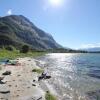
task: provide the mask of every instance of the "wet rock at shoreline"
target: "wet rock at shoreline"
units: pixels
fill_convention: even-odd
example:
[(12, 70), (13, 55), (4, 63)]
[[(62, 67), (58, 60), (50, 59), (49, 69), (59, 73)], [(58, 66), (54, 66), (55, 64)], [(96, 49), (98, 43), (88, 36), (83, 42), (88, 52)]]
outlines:
[(4, 77), (0, 77), (0, 81), (4, 79)]
[(0, 84), (6, 84), (6, 82), (1, 81), (5, 78), (4, 77), (0, 77)]
[(6, 82), (0, 81), (0, 84), (6, 84)]
[(32, 86), (37, 86), (34, 84), (32, 84)]
[(87, 94), (88, 98), (91, 100), (100, 100), (100, 90), (95, 90), (97, 91), (89, 91)]
[(11, 71), (7, 71), (2, 74), (3, 75), (11, 75)]
[(1, 94), (5, 94), (10, 93), (10, 91), (0, 91)]

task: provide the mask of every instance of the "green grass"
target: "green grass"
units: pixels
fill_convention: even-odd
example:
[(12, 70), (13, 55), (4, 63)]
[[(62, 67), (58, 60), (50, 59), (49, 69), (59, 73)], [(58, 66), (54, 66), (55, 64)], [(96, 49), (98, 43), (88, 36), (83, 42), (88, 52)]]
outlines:
[(36, 72), (40, 74), (41, 73), (45, 70), (39, 68), (37, 69), (33, 69), (32, 72)]
[(2, 70), (2, 67), (0, 65), (0, 70)]
[(4, 50), (6, 49), (1, 49), (0, 52), (0, 59), (13, 59), (21, 57), (33, 57), (40, 56), (45, 54), (45, 52), (36, 52), (35, 50), (35, 52), (21, 53), (17, 50), (12, 51)]
[(45, 98), (47, 100), (57, 100), (57, 98), (48, 91), (47, 93), (46, 91)]

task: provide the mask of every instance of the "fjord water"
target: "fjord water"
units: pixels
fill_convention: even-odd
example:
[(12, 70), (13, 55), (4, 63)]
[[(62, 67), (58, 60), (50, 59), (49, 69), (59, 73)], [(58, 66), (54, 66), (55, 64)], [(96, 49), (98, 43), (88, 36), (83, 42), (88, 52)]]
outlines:
[[(52, 77), (52, 78), (49, 82), (59, 95), (59, 98), (62, 100), (87, 100), (87, 97), (90, 100), (100, 100), (99, 95), (100, 97), (100, 58), (100, 54), (92, 54), (85, 53), (87, 54), (75, 53), (77, 54), (71, 53), (51, 53), (53, 54), (48, 54), (39, 58), (37, 58), (43, 62), (45, 62), (40, 66), (44, 66), (48, 71), (48, 73), (50, 73)], [(98, 91), (99, 91), (99, 92), (95, 92)]]

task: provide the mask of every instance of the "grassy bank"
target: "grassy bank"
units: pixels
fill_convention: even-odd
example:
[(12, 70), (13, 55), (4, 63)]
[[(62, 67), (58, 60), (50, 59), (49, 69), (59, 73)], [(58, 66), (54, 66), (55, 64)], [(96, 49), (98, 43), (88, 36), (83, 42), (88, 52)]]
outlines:
[(43, 73), (44, 70), (42, 69), (37, 68), (39, 69), (33, 69), (32, 72), (35, 72), (40, 74)]
[(57, 98), (48, 91), (45, 95), (45, 99), (48, 100), (57, 100)]
[(18, 50), (10, 51), (3, 49), (1, 50), (0, 51), (0, 59), (14, 59), (20, 57), (33, 57), (40, 56), (45, 54), (45, 52), (36, 52), (36, 51), (25, 53), (20, 53)]

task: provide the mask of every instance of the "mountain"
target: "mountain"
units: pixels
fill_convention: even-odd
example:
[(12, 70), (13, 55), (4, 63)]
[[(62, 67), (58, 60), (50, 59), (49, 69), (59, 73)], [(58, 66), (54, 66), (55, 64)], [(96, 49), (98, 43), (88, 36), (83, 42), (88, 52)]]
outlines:
[(100, 52), (100, 47), (93, 47), (89, 48), (80, 49), (83, 50), (90, 52)]
[(63, 47), (61, 46), (55, 41), (51, 35), (45, 32), (37, 27), (29, 20), (25, 17), (21, 15), (9, 15), (11, 16), (0, 17), (0, 46), (12, 45), (16, 47), (17, 48), (21, 48), (22, 45), (26, 44), (30, 46), (31, 48), (39, 50), (42, 49), (54, 49)]
[(97, 52), (100, 51), (100, 47), (95, 47), (93, 48), (88, 48), (88, 51), (92, 51), (95, 52), (93, 51)]

